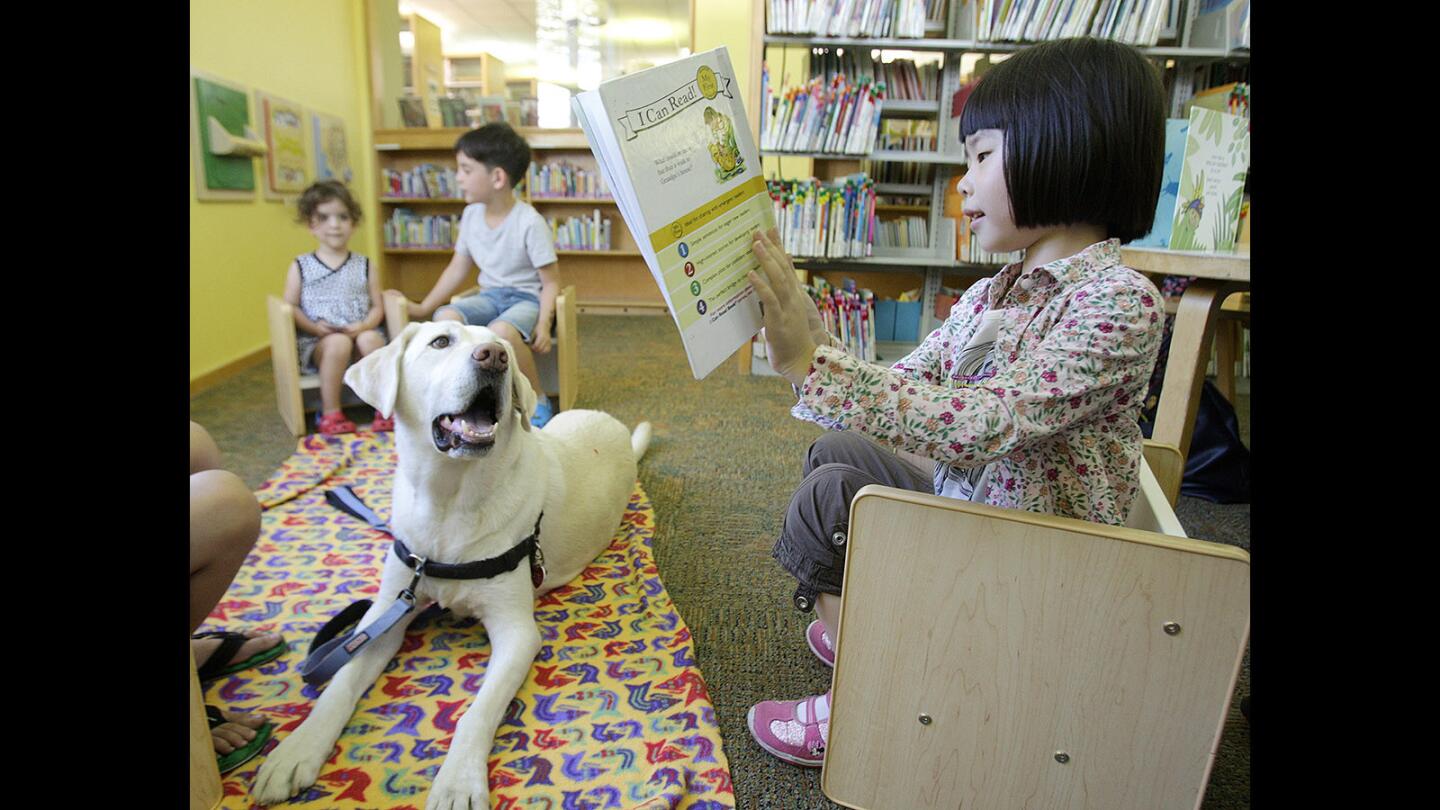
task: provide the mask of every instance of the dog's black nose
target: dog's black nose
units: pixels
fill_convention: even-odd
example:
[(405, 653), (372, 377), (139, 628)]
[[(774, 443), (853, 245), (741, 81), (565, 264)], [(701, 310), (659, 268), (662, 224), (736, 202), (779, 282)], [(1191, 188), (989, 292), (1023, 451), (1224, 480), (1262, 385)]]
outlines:
[(472, 353), (472, 358), (481, 369), (496, 371), (505, 369), (508, 363), (508, 356), (501, 344), (497, 343), (487, 343), (476, 347)]

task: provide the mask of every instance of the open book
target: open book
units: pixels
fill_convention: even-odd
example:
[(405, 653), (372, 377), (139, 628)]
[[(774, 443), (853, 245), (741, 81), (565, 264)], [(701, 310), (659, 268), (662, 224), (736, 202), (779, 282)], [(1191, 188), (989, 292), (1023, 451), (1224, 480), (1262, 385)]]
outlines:
[(758, 298), (745, 276), (759, 265), (750, 247), (752, 233), (774, 227), (773, 209), (727, 50), (723, 47), (602, 83), (597, 90), (578, 94), (571, 102), (603, 174), (678, 327), (695, 379), (703, 378), (750, 339), (762, 326)]

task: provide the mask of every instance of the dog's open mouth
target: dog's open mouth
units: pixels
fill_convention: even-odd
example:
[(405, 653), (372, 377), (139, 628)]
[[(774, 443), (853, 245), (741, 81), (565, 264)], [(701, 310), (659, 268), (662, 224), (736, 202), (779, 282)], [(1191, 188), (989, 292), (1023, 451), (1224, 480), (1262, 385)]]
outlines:
[(462, 412), (442, 415), (432, 422), (432, 436), (436, 447), (440, 452), (488, 448), (494, 444), (498, 415), (497, 411), (499, 403), (498, 390), (491, 385), (481, 389), (467, 410)]

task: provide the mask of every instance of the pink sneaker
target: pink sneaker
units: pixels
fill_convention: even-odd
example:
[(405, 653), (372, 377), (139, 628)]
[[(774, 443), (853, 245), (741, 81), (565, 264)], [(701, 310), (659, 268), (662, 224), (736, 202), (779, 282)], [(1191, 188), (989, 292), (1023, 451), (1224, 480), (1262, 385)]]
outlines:
[(824, 629), (823, 623), (817, 619), (808, 626), (806, 632), (806, 638), (810, 648), (821, 662), (832, 668), (835, 664), (835, 653), (830, 639)]
[[(806, 767), (822, 767), (829, 725), (829, 692), (824, 695), (813, 696), (794, 701), (764, 701), (752, 707), (747, 714), (747, 724), (754, 739), (765, 750), (783, 760)], [(824, 719), (816, 720), (817, 712), (823, 708)]]

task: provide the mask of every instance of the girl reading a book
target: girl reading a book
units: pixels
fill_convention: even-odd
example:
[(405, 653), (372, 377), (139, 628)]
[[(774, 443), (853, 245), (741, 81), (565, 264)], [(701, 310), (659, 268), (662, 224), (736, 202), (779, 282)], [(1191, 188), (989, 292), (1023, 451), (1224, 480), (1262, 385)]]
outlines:
[[(1082, 38), (1047, 42), (1020, 51), (987, 72), (968, 97), (959, 122), (969, 164), (959, 187), (974, 236), (990, 252), (1024, 251), (1024, 257), (968, 288), (945, 320), (917, 349), (888, 368), (850, 356), (828, 335), (772, 230), (751, 240), (761, 270), (749, 274), (763, 307), (764, 334), (772, 367), (795, 386), (799, 402), (792, 413), (830, 427), (807, 451), (803, 478), (787, 509), (772, 556), (798, 581), (793, 603), (819, 615), (807, 630), (807, 643), (822, 661), (833, 666), (849, 506), (860, 487), (877, 484), (1113, 525), (1124, 524), (1138, 491), (1142, 438), (1137, 418), (1163, 333), (1162, 297), (1151, 281), (1120, 262), (1120, 244), (1147, 234), (1152, 225), (1162, 175), (1165, 103), (1160, 74), (1134, 48), (1107, 40)], [(766, 700), (749, 710), (748, 725), (759, 745), (788, 762), (815, 767), (822, 765), (831, 712), (829, 692), (797, 700)]]
[[(318, 432), (329, 435), (355, 432), (356, 426), (341, 411), (341, 387), (344, 373), (352, 361), (383, 347), (387, 341), (381, 322), (384, 316), (378, 274), (372, 272), (367, 257), (352, 253), (347, 245), (362, 214), (359, 206), (342, 182), (327, 180), (310, 185), (298, 200), (298, 222), (308, 225), (318, 244), (314, 251), (297, 257), (288, 268), (284, 299), (293, 306), (300, 366), (304, 373), (319, 373), (322, 407), (317, 423)], [(376, 431), (393, 429), (393, 422), (376, 411), (371, 428)]]

